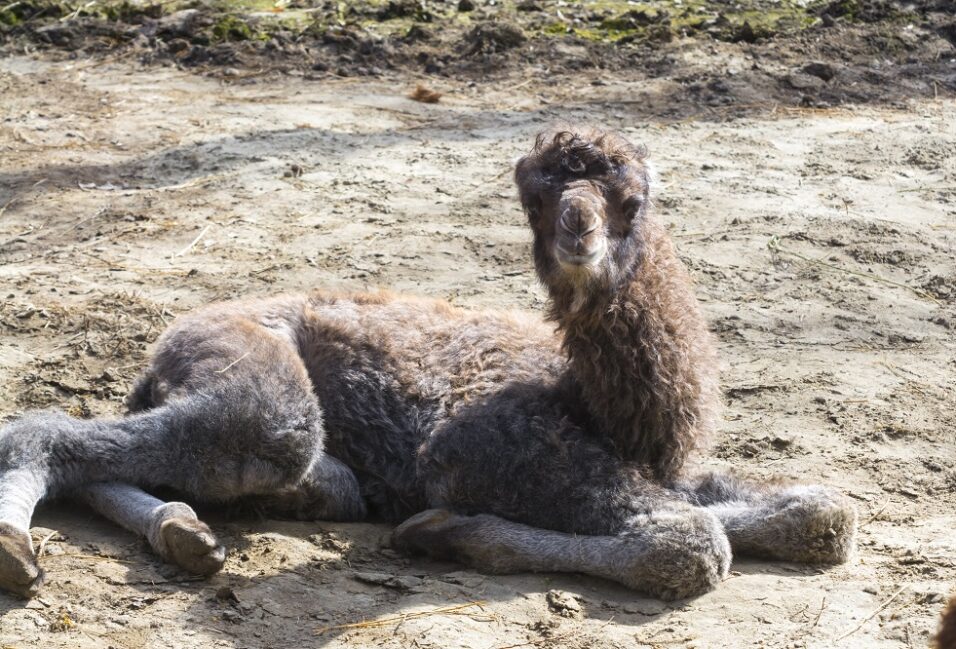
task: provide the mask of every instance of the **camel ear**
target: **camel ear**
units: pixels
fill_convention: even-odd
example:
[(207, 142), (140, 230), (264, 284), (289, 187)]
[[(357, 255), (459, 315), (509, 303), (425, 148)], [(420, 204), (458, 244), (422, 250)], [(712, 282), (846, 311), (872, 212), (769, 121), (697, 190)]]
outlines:
[(628, 152), (630, 160), (642, 163), (645, 163), (648, 156), (648, 151), (645, 145), (641, 144), (634, 144), (629, 141), (627, 141), (629, 151)]
[(643, 144), (635, 144), (622, 135), (614, 134), (612, 139), (609, 155), (614, 162), (618, 164), (622, 164), (645, 163), (648, 154), (647, 149)]
[(660, 184), (659, 178), (656, 167), (651, 161), (646, 158), (647, 153), (645, 148), (644, 155), (645, 157), (640, 160), (644, 170), (645, 202), (649, 201), (657, 196), (658, 191)]

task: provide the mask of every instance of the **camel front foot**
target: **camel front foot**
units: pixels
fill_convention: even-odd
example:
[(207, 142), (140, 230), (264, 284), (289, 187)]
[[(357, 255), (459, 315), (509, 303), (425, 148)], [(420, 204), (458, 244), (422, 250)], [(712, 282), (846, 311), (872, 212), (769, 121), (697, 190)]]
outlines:
[(392, 537), (393, 546), (400, 551), (426, 554), (434, 558), (458, 560), (484, 572), (503, 574), (522, 572), (576, 572), (602, 577), (666, 600), (696, 596), (712, 590), (727, 575), (731, 559), (730, 545), (717, 518), (708, 512), (687, 508), (681, 511), (665, 512), (635, 518), (627, 531), (614, 535), (582, 535), (535, 528), (486, 514), (468, 516), (437, 509), (420, 512), (397, 527)]
[(728, 574), (732, 560), (732, 554), (730, 542), (718, 518), (705, 510), (693, 508), (680, 508), (672, 510), (664, 509), (649, 514), (637, 516), (630, 521), (628, 531), (621, 535), (622, 550), (619, 555), (627, 558), (616, 580), (635, 589), (647, 592), (665, 601), (670, 601), (698, 596), (715, 589)]
[(37, 563), (32, 547), (32, 543), (29, 533), (18, 529), (7, 523), (0, 523), (0, 589), (24, 598), (31, 598), (37, 594), (44, 581), (45, 576), (43, 571)]
[(786, 542), (781, 545), (782, 558), (793, 561), (815, 564), (842, 564), (849, 559), (855, 547), (857, 524), (857, 510), (849, 500), (838, 493), (822, 487), (798, 487), (783, 493), (776, 518), (781, 521), (781, 528), (794, 530), (793, 534), (785, 536)]
[(840, 494), (825, 487), (798, 485), (782, 489), (757, 506), (719, 505), (715, 507), (728, 531), (735, 553), (801, 563), (834, 565), (846, 562), (854, 552), (857, 524), (857, 513), (853, 504)]

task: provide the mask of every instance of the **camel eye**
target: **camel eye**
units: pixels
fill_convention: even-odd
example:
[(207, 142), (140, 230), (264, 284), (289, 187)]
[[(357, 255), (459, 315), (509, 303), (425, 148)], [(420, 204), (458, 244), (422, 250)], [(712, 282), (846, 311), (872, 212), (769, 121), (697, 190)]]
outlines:
[(622, 203), (622, 210), (626, 219), (630, 222), (634, 220), (640, 213), (644, 204), (643, 198), (639, 196), (630, 196)]
[(567, 154), (562, 160), (562, 167), (572, 174), (583, 174), (586, 170), (586, 164), (577, 156), (573, 154)]
[(530, 221), (533, 223), (537, 222), (540, 218), (542, 202), (539, 196), (532, 196), (526, 200), (524, 207)]

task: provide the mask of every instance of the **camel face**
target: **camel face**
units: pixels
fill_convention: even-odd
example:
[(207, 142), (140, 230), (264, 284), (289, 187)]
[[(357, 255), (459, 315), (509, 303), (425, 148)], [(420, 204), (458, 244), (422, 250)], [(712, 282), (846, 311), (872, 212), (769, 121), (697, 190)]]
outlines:
[(593, 289), (611, 288), (630, 276), (639, 259), (638, 229), (648, 201), (649, 174), (643, 149), (614, 134), (595, 130), (545, 132), (538, 137), (532, 152), (518, 161), (515, 176), (522, 204), (528, 216), (533, 233), (536, 266), (541, 280), (553, 290), (569, 286), (587, 286)]

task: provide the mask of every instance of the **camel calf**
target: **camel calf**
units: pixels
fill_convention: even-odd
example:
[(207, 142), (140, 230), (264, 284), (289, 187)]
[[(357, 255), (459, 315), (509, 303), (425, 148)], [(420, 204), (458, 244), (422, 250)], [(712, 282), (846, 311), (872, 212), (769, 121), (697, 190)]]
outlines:
[(490, 572), (571, 571), (597, 575), (666, 599), (697, 595), (714, 587), (727, 573), (733, 553), (817, 563), (844, 562), (853, 546), (857, 513), (844, 497), (822, 486), (749, 483), (726, 475), (692, 475), (684, 461), (714, 427), (718, 396), (713, 347), (683, 267), (651, 206), (651, 175), (644, 150), (616, 135), (587, 128), (544, 133), (516, 167), (516, 181), (533, 236), (533, 263), (551, 298), (546, 322), (534, 314), (461, 310), (446, 303), (380, 293), (344, 295), (317, 293), (214, 305), (177, 320), (160, 338), (151, 363), (128, 399), (131, 412), (120, 419), (77, 420), (59, 412), (30, 412), (0, 430), (0, 588), (31, 597), (43, 583), (27, 530), (37, 501), (76, 494), (110, 519), (145, 537), (162, 557), (200, 575), (220, 569), (225, 555), (212, 533), (184, 503), (163, 503), (143, 490), (170, 486), (195, 502), (219, 503), (252, 497), (277, 514), (307, 519), (361, 520), (368, 513), (399, 522), (392, 539), (397, 549), (451, 558)]

